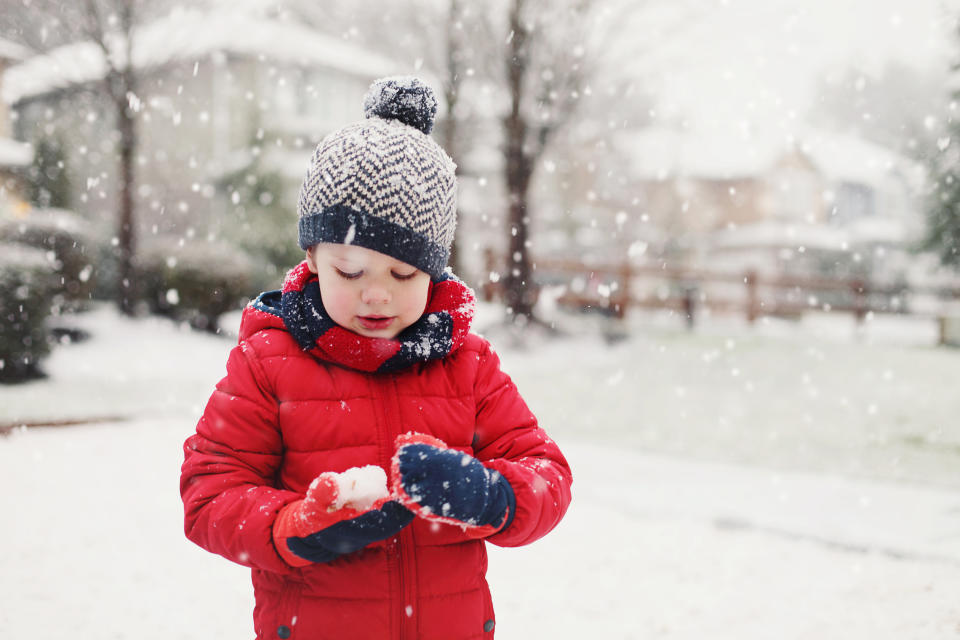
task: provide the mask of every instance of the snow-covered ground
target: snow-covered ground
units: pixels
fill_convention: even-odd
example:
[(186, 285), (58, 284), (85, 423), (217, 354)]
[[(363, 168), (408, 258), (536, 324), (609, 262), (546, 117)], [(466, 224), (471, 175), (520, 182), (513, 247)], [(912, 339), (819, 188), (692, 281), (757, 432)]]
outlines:
[[(758, 638), (948, 639), (960, 635), (960, 473), (960, 396), (955, 392), (960, 352), (928, 347), (926, 333), (872, 325), (855, 337), (842, 320), (813, 320), (802, 325), (762, 325), (751, 331), (718, 321), (689, 335), (674, 324), (636, 320), (629, 338), (609, 345), (590, 331), (521, 351), (498, 339), (502, 359), (532, 407), (568, 455), (575, 473), (573, 506), (557, 530), (536, 544), (520, 549), (492, 549), (489, 576), (498, 613), (498, 638)], [(0, 533), (4, 555), (0, 583), (0, 638), (250, 638), (252, 598), (247, 571), (191, 545), (182, 535), (178, 481), (181, 447), (222, 369), (231, 340), (180, 330), (162, 319), (126, 321), (103, 308), (74, 320), (93, 334), (89, 341), (58, 347), (48, 362), (49, 379), (0, 389), (0, 424), (83, 417), (122, 418), (69, 427), (15, 429), (0, 441), (0, 472), (5, 480), (0, 509), (7, 517)], [(488, 308), (476, 326), (490, 326)]]

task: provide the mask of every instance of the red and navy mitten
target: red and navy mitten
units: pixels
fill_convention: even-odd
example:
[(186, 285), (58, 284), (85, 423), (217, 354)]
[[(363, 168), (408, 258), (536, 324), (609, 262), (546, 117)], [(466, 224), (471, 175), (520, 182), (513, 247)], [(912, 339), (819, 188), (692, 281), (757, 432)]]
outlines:
[(397, 448), (392, 461), (392, 494), (405, 506), (424, 519), (460, 526), (471, 537), (483, 537), (491, 535), (509, 526), (515, 511), (515, 494), (508, 481), (498, 472), (487, 468), (477, 459), (465, 453), (450, 448), (439, 439), (421, 434), (409, 433), (397, 437)]
[(305, 498), (291, 503), (281, 509), (274, 524), (272, 534), (277, 551), (291, 566), (300, 567), (315, 563), (328, 562), (342, 555), (352, 553), (374, 542), (394, 536), (413, 520), (414, 514), (399, 503), (386, 497), (371, 501), (351, 502), (351, 496), (345, 496), (339, 473), (323, 473), (318, 476), (309, 487)]

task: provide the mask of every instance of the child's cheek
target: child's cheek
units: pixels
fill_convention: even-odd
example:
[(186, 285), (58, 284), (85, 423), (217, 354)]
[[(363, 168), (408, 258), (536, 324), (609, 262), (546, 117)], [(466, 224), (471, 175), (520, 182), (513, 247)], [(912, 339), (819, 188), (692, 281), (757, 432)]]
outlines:
[(345, 291), (340, 287), (336, 287), (326, 296), (324, 296), (324, 305), (333, 320), (339, 324), (347, 323), (351, 320), (353, 313), (352, 297), (349, 291)]
[(424, 287), (421, 298), (418, 305), (419, 315), (421, 315), (425, 312), (430, 300), (430, 295), (432, 291), (432, 287), (426, 286), (428, 287)]

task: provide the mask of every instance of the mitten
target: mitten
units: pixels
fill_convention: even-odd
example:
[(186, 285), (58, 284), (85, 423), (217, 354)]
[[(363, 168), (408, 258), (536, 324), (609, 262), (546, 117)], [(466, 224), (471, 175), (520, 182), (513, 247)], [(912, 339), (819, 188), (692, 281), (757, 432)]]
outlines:
[(304, 499), (292, 502), (281, 509), (274, 524), (272, 532), (274, 543), (279, 553), (291, 566), (300, 567), (315, 563), (328, 562), (342, 555), (352, 553), (374, 542), (394, 536), (414, 519), (414, 514), (399, 503), (389, 499), (386, 487), (386, 476), (381, 468), (374, 466), (350, 469), (340, 474), (330, 472), (322, 473), (311, 484)]
[(486, 537), (510, 525), (515, 511), (515, 495), (508, 481), (499, 473), (486, 467), (477, 459), (465, 453), (451, 449), (439, 439), (416, 433), (409, 433), (397, 437), (397, 448), (392, 461), (392, 493), (400, 503), (427, 520), (460, 526), (470, 537)]

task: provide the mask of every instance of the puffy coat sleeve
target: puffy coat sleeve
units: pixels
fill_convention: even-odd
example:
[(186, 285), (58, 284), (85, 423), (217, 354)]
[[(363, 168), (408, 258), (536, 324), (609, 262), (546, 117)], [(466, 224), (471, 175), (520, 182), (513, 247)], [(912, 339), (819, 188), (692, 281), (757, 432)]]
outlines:
[(572, 476), (569, 465), (557, 445), (540, 427), (509, 376), (500, 369), (499, 358), (485, 342), (479, 356), (479, 366), (475, 389), (477, 401), (476, 430), (474, 453), (487, 467), (497, 470), (509, 481), (516, 498), (516, 511), (512, 523), (504, 530), (488, 538), (489, 542), (502, 546), (518, 546), (527, 544), (545, 535), (559, 523), (570, 503)]
[(198, 423), (196, 431), (184, 444), (184, 460), (181, 470), (180, 489), (185, 511), (185, 533), (188, 538), (203, 548), (245, 566), (284, 573), (291, 570), (278, 554), (272, 542), (271, 530), (278, 511), (286, 504), (303, 496), (275, 488), (275, 476), (283, 455), (283, 446), (278, 423), (278, 402), (269, 391), (264, 371), (250, 345), (243, 341), (229, 355), (226, 375), (217, 385)]

